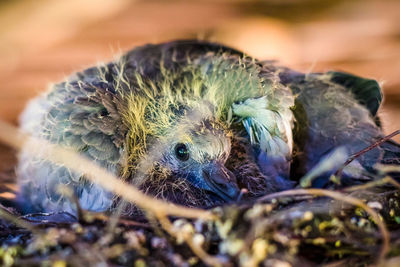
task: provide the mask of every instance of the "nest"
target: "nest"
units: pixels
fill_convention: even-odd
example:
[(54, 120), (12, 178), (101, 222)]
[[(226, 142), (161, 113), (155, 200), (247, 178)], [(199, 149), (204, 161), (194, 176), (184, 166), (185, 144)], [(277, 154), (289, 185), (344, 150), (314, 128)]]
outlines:
[[(0, 258), (3, 266), (177, 266), (350, 266), (374, 265), (395, 266), (400, 265), (400, 184), (390, 176), (395, 172), (400, 172), (400, 166), (378, 166), (376, 176), (380, 178), (366, 184), (340, 189), (329, 190), (304, 188), (290, 190), (264, 196), (250, 203), (222, 206), (206, 211), (173, 206), (155, 204), (146, 206), (138, 196), (134, 199), (124, 198), (132, 194), (120, 193), (121, 197), (134, 202), (143, 209), (145, 216), (134, 220), (119, 216), (122, 207), (111, 214), (80, 211), (78, 218), (67, 213), (33, 214), (21, 216), (13, 207), (1, 206), (0, 213)], [(48, 155), (52, 157), (65, 153), (56, 149)], [(24, 142), (13, 142), (14, 147), (22, 146)], [(18, 136), (11, 128), (9, 136)], [(371, 149), (386, 138), (378, 142), (365, 150)], [(41, 148), (47, 144), (39, 143)], [(55, 161), (63, 161), (56, 157)]]

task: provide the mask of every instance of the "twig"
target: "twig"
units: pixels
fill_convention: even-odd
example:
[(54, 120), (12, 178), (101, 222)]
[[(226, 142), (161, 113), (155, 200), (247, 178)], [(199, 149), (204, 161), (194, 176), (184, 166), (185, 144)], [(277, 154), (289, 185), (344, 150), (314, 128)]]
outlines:
[(400, 166), (398, 165), (389, 165), (377, 163), (374, 167), (378, 169), (377, 170), (386, 174), (388, 173), (395, 172), (399, 172), (400, 174)]
[(392, 138), (395, 136), (400, 134), (400, 130), (398, 130), (380, 139), (374, 143), (360, 151), (354, 154), (348, 158), (341, 168), (340, 168), (336, 171), (335, 176), (340, 177), (342, 174), (344, 168), (348, 165), (354, 160), (360, 156), (373, 149)]
[(236, 201), (237, 202), (239, 202), (245, 194), (248, 194), (248, 190), (246, 188), (242, 188), (240, 191), (240, 193), (237, 198)]
[(83, 211), (79, 202), (79, 200), (74, 193), (72, 188), (71, 187), (67, 185), (62, 184), (57, 186), (57, 190), (61, 195), (66, 197), (67, 198), (68, 198), (71, 203), (75, 204), (76, 209), (77, 213), (77, 218), (79, 222), (82, 222), (84, 219), (84, 211)]
[[(117, 223), (116, 221), (117, 226), (119, 224), (126, 226), (130, 226), (144, 228), (151, 228), (149, 224), (144, 223), (135, 221), (133, 220), (121, 218), (117, 218)], [(97, 213), (93, 212), (93, 213), (86, 211), (86, 213), (93, 217), (93, 219), (102, 221), (103, 222), (109, 222), (111, 219), (111, 217), (103, 213)]]
[(26, 221), (23, 220), (12, 214), (6, 210), (4, 208), (0, 207), (0, 217), (4, 219), (13, 223), (19, 227), (24, 228), (35, 234), (39, 234), (38, 230), (32, 225)]
[(381, 185), (386, 184), (391, 184), (399, 189), (400, 189), (400, 184), (391, 177), (389, 176), (388, 176), (381, 179), (363, 184), (361, 185), (357, 185), (344, 188), (344, 191), (349, 192), (365, 190), (371, 188)]
[[(210, 266), (223, 266), (224, 264), (221, 260), (214, 256), (208, 254), (200, 245), (196, 244), (193, 240), (193, 236), (187, 234), (183, 231), (178, 232), (184, 240), (188, 245), (193, 252), (194, 253), (205, 263)], [(169, 220), (166, 216), (159, 216), (158, 219), (162, 226), (164, 230), (166, 230), (168, 234), (177, 239), (178, 235), (178, 234)]]
[(306, 195), (325, 196), (357, 206), (365, 210), (372, 218), (378, 227), (380, 232), (381, 232), (383, 244), (379, 256), (378, 263), (381, 264), (384, 262), (385, 257), (389, 250), (390, 244), (390, 236), (385, 224), (381, 220), (378, 214), (371, 208), (362, 201), (356, 198), (334, 191), (327, 190), (321, 189), (313, 189), (297, 189), (284, 191), (267, 195), (258, 199), (257, 202), (260, 202), (268, 200), (275, 199), (282, 197), (290, 197), (296, 195)]
[(121, 215), (124, 209), (126, 208), (127, 204), (125, 201), (120, 201), (116, 209), (113, 213), (109, 218), (109, 220), (107, 224), (107, 230), (108, 234), (113, 235), (114, 233), (114, 231), (119, 221)]
[(157, 215), (161, 214), (165, 214), (182, 217), (209, 220), (215, 219), (215, 215), (208, 211), (200, 209), (190, 208), (155, 199), (146, 195), (136, 188), (116, 177), (111, 173), (95, 164), (94, 162), (79, 154), (71, 150), (66, 149), (42, 139), (34, 138), (21, 132), (15, 127), (7, 123), (0, 120), (0, 141), (19, 150), (26, 146), (30, 148), (25, 150), (36, 156), (41, 155), (39, 156), (55, 163), (61, 164), (79, 173), (85, 174), (85, 178), (97, 184), (130, 202), (135, 204), (146, 210), (150, 211)]

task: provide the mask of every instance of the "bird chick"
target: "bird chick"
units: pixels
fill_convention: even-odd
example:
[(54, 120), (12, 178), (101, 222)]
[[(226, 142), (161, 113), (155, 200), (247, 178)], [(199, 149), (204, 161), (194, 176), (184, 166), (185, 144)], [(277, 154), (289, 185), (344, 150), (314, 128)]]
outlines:
[[(159, 45), (148, 45), (134, 49), (113, 62), (88, 69), (70, 76), (66, 81), (52, 86), (47, 92), (31, 101), (21, 117), (22, 129), (34, 136), (74, 150), (91, 159), (99, 165), (151, 195), (173, 202), (193, 207), (209, 207), (237, 200), (241, 188), (250, 192), (245, 196), (250, 198), (289, 187), (291, 183), (286, 179), (289, 173), (290, 157), (292, 146), (291, 128), (293, 123), (293, 115), (290, 109), (294, 100), (289, 88), (281, 84), (278, 76), (267, 72), (254, 60), (237, 51), (215, 44), (192, 41), (178, 41)], [(70, 186), (82, 209), (94, 211), (112, 210), (119, 198), (95, 184), (88, 182), (82, 174), (69, 170), (61, 165), (49, 162), (22, 150), (17, 170), (21, 192), (21, 197), (25, 211), (65, 211), (76, 213), (76, 207), (72, 200), (60, 193), (59, 186)], [(268, 160), (268, 167), (260, 168), (258, 162), (261, 151), (263, 160)]]
[[(245, 198), (249, 199), (293, 187), (290, 178), (296, 182), (309, 172), (316, 173), (321, 159), (328, 158), (338, 149), (352, 155), (383, 137), (377, 112), (382, 100), (382, 93), (376, 81), (340, 72), (316, 73), (300, 73), (267, 61), (259, 61), (231, 48), (213, 43), (198, 41), (174, 41), (167, 43), (138, 47), (112, 62), (84, 70), (69, 77), (64, 82), (54, 85), (44, 94), (31, 101), (21, 117), (21, 127), (30, 134), (76, 151), (152, 196), (188, 206), (207, 208), (237, 200), (242, 192), (247, 191)], [(61, 211), (76, 212), (76, 205), (57, 190), (61, 184), (70, 187), (82, 208), (93, 211), (113, 210), (120, 199), (96, 184), (88, 182), (83, 175), (35, 156), (22, 149), (17, 170), (21, 192), (21, 198), (25, 211)], [(375, 163), (400, 164), (400, 146), (391, 140), (357, 157), (350, 166), (352, 170), (345, 168), (339, 182), (342, 186), (364, 183), (376, 177)], [(330, 187), (333, 183), (330, 178), (340, 166), (336, 164), (322, 164), (324, 172), (315, 177), (309, 177), (305, 184), (316, 187)], [(133, 214), (136, 208), (132, 206), (127, 209), (127, 213)]]

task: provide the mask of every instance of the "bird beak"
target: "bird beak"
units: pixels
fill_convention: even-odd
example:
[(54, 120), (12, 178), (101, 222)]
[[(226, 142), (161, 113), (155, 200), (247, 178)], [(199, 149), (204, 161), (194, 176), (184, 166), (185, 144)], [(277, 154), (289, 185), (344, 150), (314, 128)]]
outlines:
[(203, 177), (210, 190), (211, 191), (216, 194), (224, 200), (228, 202), (229, 201), (236, 200), (240, 192), (237, 184), (235, 175), (230, 171), (221, 163), (212, 163), (203, 169)]

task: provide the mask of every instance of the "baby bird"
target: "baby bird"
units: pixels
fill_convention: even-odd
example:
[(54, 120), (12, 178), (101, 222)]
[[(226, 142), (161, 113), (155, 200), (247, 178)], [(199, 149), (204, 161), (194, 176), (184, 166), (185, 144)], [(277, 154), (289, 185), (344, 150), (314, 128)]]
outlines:
[[(49, 91), (31, 101), (21, 117), (21, 128), (35, 137), (42, 138), (78, 152), (150, 195), (187, 206), (208, 208), (242, 198), (241, 192), (248, 192), (243, 197), (248, 199), (293, 187), (290, 176), (300, 177), (315, 166), (321, 158), (340, 146), (348, 146), (349, 153), (355, 153), (383, 135), (377, 123), (376, 112), (382, 98), (377, 82), (337, 72), (322, 74), (303, 74), (246, 56), (242, 52), (218, 44), (200, 41), (175, 41), (156, 45), (147, 45), (134, 49), (113, 62), (84, 70), (71, 76), (64, 82), (52, 86)], [(83, 175), (30, 154), (23, 150), (20, 155), (17, 172), (21, 189), (21, 198), (26, 212), (41, 211), (64, 211), (76, 213), (76, 205), (59, 191), (60, 184), (70, 187), (83, 209), (94, 211), (113, 210), (119, 198), (96, 184), (88, 182)], [(356, 161), (361, 169), (371, 169), (376, 162), (398, 161), (400, 150), (397, 144), (389, 142), (366, 154)], [(318, 182), (322, 187), (327, 181), (326, 177)]]

